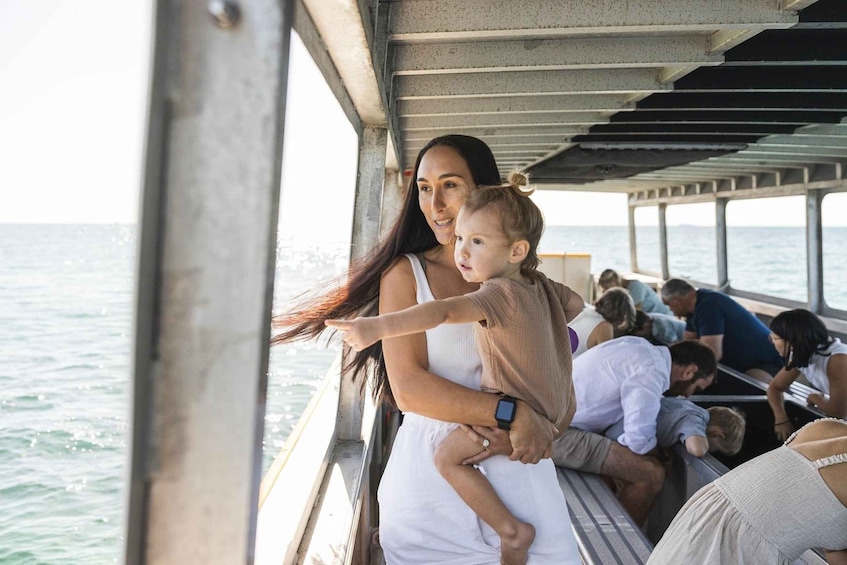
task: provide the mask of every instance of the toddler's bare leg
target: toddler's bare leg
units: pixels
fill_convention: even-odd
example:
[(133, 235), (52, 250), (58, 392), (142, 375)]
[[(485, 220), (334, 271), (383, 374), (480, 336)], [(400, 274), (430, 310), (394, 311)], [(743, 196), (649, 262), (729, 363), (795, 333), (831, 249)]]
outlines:
[(463, 460), (480, 452), (482, 448), (479, 444), (475, 444), (461, 429), (457, 429), (447, 436), (437, 448), (435, 454), (435, 465), (442, 475), (471, 509), (498, 534), (501, 540), (501, 562), (505, 565), (522, 565), (526, 563), (528, 551), (535, 537), (535, 529), (532, 525), (516, 519), (503, 503), (489, 482), (476, 468), (462, 464)]

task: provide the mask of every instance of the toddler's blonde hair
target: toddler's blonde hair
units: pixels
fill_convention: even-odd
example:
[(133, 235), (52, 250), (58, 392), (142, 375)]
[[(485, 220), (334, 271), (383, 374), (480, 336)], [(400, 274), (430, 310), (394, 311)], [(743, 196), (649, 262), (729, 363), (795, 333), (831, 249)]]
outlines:
[(710, 414), (709, 426), (716, 426), (723, 432), (724, 438), (716, 437), (709, 438), (710, 447), (715, 451), (731, 456), (737, 454), (741, 449), (746, 429), (746, 421), (744, 415), (739, 411), (733, 408), (720, 406), (714, 406), (707, 409)]

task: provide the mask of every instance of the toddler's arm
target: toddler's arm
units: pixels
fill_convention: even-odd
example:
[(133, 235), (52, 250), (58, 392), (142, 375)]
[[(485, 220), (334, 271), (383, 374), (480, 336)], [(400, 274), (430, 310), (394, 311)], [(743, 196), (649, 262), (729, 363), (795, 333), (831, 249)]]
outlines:
[(483, 312), (472, 300), (464, 296), (460, 296), (418, 304), (400, 311), (378, 316), (357, 318), (352, 320), (326, 320), (325, 324), (342, 332), (344, 342), (357, 351), (361, 350), (384, 338), (420, 333), (444, 323), (456, 324), (474, 322), (485, 319)]
[(570, 323), (584, 309), (585, 303), (581, 296), (571, 289), (571, 293), (566, 304), (563, 305), (565, 310), (566, 320)]
[(692, 435), (685, 439), (684, 444), (688, 453), (696, 457), (703, 457), (709, 450), (709, 444), (706, 436)]

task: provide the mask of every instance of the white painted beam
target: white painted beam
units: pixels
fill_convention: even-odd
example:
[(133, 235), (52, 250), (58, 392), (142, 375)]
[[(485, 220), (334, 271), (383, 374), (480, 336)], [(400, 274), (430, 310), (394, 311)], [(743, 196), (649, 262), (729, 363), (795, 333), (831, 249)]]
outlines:
[(401, 128), (405, 131), (418, 131), (422, 130), (465, 126), (488, 127), (531, 126), (571, 125), (588, 126), (609, 122), (608, 116), (600, 113), (534, 113), (530, 114), (475, 115), (436, 117), (414, 117), (401, 119)]
[(635, 109), (635, 104), (628, 101), (628, 95), (616, 94), (604, 94), (587, 97), (564, 95), (527, 96), (465, 99), (427, 99), (401, 100), (397, 102), (397, 115), (401, 117), (424, 116), (449, 116), (482, 114), (574, 112), (614, 112)]
[(621, 69), (614, 72), (598, 70), (535, 71), (509, 74), (508, 78), (502, 74), (483, 73), (479, 74), (416, 76), (398, 77), (395, 81), (395, 99), (406, 100), (426, 98), (433, 99), (454, 97), (465, 98), (474, 97), (558, 94), (592, 94), (651, 93), (671, 90), (671, 85), (659, 83), (655, 69)]
[(709, 52), (724, 52), (736, 46), (764, 30), (763, 28), (747, 29), (729, 28), (731, 29), (723, 29), (715, 32), (710, 36), (709, 47)]
[(704, 2), (700, 0), (656, 0), (649, 2), (621, 2), (617, 0), (599, 0), (592, 2), (576, 0), (541, 1), (523, 3), (518, 11), (510, 0), (423, 0), (393, 3), (390, 40), (396, 42), (426, 42), (518, 38), (547, 38), (617, 34), (633, 34), (695, 32), (710, 32), (720, 29), (784, 29), (798, 22), (796, 12), (780, 11), (775, 0), (746, 0), (742, 2)]
[[(563, 143), (569, 140), (572, 135), (564, 135), (554, 132), (546, 133), (518, 134), (502, 131), (490, 132), (482, 130), (477, 132), (471, 131), (463, 131), (462, 133), (468, 135), (473, 135), (481, 139), (487, 143), (497, 142), (496, 141), (513, 143), (528, 142)], [(434, 137), (441, 135), (445, 135), (455, 132), (452, 130), (427, 132), (427, 134), (406, 139), (406, 151), (418, 151), (429, 141)]]
[(727, 155), (712, 159), (716, 160), (733, 162), (768, 163), (783, 163), (788, 164), (795, 163), (812, 162), (811, 159), (817, 159), (822, 163), (831, 163), (843, 161), (843, 157), (832, 157), (813, 155), (791, 154), (784, 154), (760, 152), (753, 152), (751, 153), (743, 152)]
[(847, 157), (847, 148), (828, 149), (803, 147), (770, 146), (766, 144), (758, 143), (746, 150), (736, 153), (742, 155), (755, 155), (759, 154), (770, 155), (786, 155), (809, 156), (814, 155), (824, 157), (830, 157), (843, 158)]
[(759, 142), (759, 146), (772, 147), (778, 146), (787, 147), (798, 147), (847, 148), (847, 136), (843, 137), (807, 137), (781, 136), (771, 136)]
[(779, 0), (779, 9), (785, 11), (793, 10), (798, 11), (803, 9), (815, 3), (818, 0)]
[(777, 158), (746, 158), (726, 157), (724, 162), (735, 163), (741, 165), (745, 164), (748, 166), (762, 166), (788, 169), (797, 168), (807, 168), (811, 165), (818, 164), (834, 164), (841, 163), (842, 160), (835, 158), (813, 157), (801, 157), (791, 158), (785, 157)]
[(514, 70), (548, 70), (622, 68), (656, 68), (674, 65), (717, 65), (724, 61), (721, 55), (707, 52), (709, 45), (707, 37), (700, 35), (688, 36), (579, 38), (551, 40), (535, 40), (399, 45), (392, 47), (394, 76), (425, 74), (450, 74), (470, 72), (498, 72)]
[(372, 61), (371, 53), (357, 0), (335, 0), (331, 3), (323, 0), (302, 0), (329, 53), (331, 58), (364, 125), (386, 126), (386, 117)]
[(569, 139), (573, 136), (587, 133), (589, 127), (565, 126), (500, 126), (496, 127), (474, 126), (453, 126), (442, 128), (408, 131), (409, 135), (419, 140), (424, 138), (428, 140), (438, 136), (456, 133), (478, 137), (499, 137), (508, 139), (517, 136), (531, 136), (548, 138), (555, 138), (561, 140)]

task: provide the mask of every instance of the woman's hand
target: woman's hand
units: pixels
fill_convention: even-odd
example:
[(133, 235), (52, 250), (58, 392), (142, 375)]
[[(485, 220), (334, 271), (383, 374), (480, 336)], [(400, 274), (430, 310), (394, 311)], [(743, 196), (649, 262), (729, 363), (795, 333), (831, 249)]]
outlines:
[(784, 421), (774, 426), (774, 431), (778, 440), (783, 442), (788, 439), (795, 429), (791, 421)]
[(479, 445), (481, 451), (477, 454), (463, 461), (463, 465), (474, 465), (479, 463), (494, 455), (511, 455), (513, 450), (509, 437), (509, 432), (496, 428), (481, 426), (468, 426), (460, 423), (460, 426), (465, 432), (470, 440)]
[(552, 454), (552, 442), (556, 431), (554, 425), (525, 402), (517, 399), (517, 407), (515, 419), (511, 425), (509, 436), (513, 450), (509, 458), (514, 461), (521, 461), (522, 463), (535, 464), (543, 458), (550, 458)]
[(810, 393), (807, 398), (807, 405), (815, 407), (820, 407), (824, 400), (824, 396), (818, 393)]

